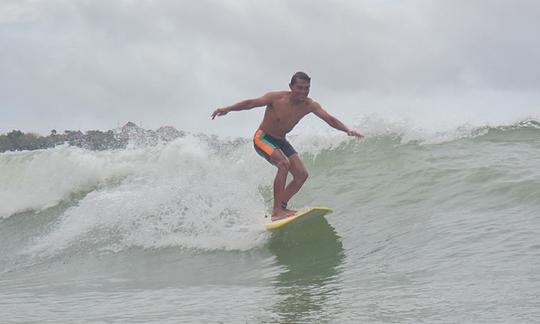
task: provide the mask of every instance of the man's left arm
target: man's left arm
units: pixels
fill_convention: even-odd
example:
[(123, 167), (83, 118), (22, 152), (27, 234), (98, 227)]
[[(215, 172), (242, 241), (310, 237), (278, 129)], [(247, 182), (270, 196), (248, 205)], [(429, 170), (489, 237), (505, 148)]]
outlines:
[(312, 112), (327, 123), (332, 127), (347, 133), (348, 136), (353, 136), (359, 139), (363, 138), (364, 136), (354, 130), (349, 129), (345, 124), (335, 117), (331, 115), (321, 107), (321, 105), (314, 101), (314, 107)]

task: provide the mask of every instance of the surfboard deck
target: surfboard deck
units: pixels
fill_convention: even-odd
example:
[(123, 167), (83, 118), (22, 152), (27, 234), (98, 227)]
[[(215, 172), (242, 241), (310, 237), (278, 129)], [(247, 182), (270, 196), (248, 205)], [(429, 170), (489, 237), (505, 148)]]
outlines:
[(282, 219), (265, 224), (265, 228), (272, 231), (293, 223), (296, 222), (309, 219), (315, 217), (321, 217), (327, 214), (332, 212), (332, 209), (325, 207), (314, 207), (312, 208), (305, 208), (301, 210), (297, 211), (297, 213), (292, 216)]

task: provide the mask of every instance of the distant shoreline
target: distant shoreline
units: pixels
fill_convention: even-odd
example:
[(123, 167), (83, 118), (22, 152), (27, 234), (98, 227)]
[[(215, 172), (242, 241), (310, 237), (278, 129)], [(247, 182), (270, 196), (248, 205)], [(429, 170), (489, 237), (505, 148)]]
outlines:
[(55, 130), (51, 130), (49, 135), (43, 136), (32, 133), (26, 133), (16, 130), (0, 135), (0, 153), (8, 151), (16, 151), (46, 149), (67, 143), (70, 145), (92, 150), (122, 149), (127, 147), (128, 143), (145, 144), (153, 145), (163, 141), (167, 142), (186, 135), (186, 132), (177, 130), (176, 128), (169, 126), (161, 127), (155, 131), (141, 128), (132, 122), (128, 122), (122, 127), (117, 129), (104, 131), (96, 130), (90, 130), (84, 133), (80, 131), (67, 130), (63, 133), (59, 133)]

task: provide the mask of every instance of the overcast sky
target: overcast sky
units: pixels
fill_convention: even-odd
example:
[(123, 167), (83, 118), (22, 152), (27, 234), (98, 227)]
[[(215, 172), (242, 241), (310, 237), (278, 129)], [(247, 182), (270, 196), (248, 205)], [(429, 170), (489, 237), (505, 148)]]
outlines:
[[(379, 115), (411, 118), (423, 123), (452, 120), (458, 123), (494, 123), (527, 117), (540, 117), (540, 0), (349, 0), (270, 0), (266, 1), (242, 0), (153, 1), (149, 0), (0, 0), (0, 134), (15, 129), (48, 134), (50, 130), (81, 129), (111, 129), (130, 121), (152, 129), (166, 125), (193, 132), (237, 136), (251, 136), (262, 116), (263, 109), (229, 114), (211, 122), (210, 115), (215, 108), (248, 98), (259, 96), (270, 90), (287, 89), (291, 74), (302, 69), (312, 76), (311, 96), (348, 125), (358, 125), (369, 116)], [(315, 117), (306, 123), (324, 126)]]

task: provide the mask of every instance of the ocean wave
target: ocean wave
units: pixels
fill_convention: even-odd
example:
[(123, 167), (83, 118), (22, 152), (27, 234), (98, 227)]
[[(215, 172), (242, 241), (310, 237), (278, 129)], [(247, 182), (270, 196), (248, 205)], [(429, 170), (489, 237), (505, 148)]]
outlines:
[[(11, 183), (4, 183), (2, 194), (4, 219), (10, 219), (10, 224), (32, 221), (38, 224), (40, 215), (48, 212), (52, 206), (74, 199), (43, 227), (39, 235), (34, 235), (19, 254), (33, 258), (52, 257), (74, 253), (115, 253), (131, 248), (154, 249), (173, 247), (185, 249), (219, 250), (245, 250), (259, 246), (266, 236), (262, 226), (266, 208), (258, 187), (266, 185), (266, 176), (271, 177), (272, 168), (265, 168), (267, 163), (254, 154), (245, 154), (253, 149), (243, 141), (225, 141), (218, 143), (195, 136), (187, 136), (161, 145), (120, 150), (94, 151), (66, 146), (40, 151), (11, 153), (2, 160), (4, 168), (11, 168), (19, 174), (12, 173)], [(27, 217), (32, 212), (35, 217)]]
[[(205, 135), (191, 135), (172, 142), (153, 145), (130, 146), (128, 149), (96, 151), (65, 145), (43, 150), (16, 152), (8, 152), (0, 154), (0, 219), (22, 212), (43, 210), (101, 188), (117, 184), (130, 177), (144, 176), (151, 173), (177, 174), (182, 162), (216, 160), (219, 165), (235, 162), (261, 163), (253, 152), (250, 139), (237, 138), (233, 141)], [(398, 145), (435, 145), (464, 140), (496, 140), (503, 141), (509, 139), (516, 141), (538, 138), (540, 131), (540, 122), (533, 119), (525, 120), (505, 125), (492, 126), (488, 125), (482, 126), (465, 125), (446, 131), (432, 131), (412, 126), (405, 120), (389, 120), (374, 115), (355, 126), (365, 135), (365, 140), (357, 141), (333, 130), (300, 132), (290, 136), (290, 140), (300, 154), (317, 155), (322, 151), (352, 145), (357, 150), (362, 150), (362, 145), (369, 147), (392, 147)], [(215, 172), (195, 164), (196, 168), (187, 167), (188, 172), (198, 173), (201, 177)], [(267, 177), (273, 172), (266, 172)]]
[(412, 120), (376, 115), (369, 115), (354, 126), (363, 133), (368, 138), (376, 139), (385, 138), (394, 140), (398, 140), (400, 144), (441, 144), (466, 139), (480, 138), (487, 135), (530, 132), (535, 133), (540, 129), (540, 121), (536, 119), (526, 119), (513, 122), (507, 124), (493, 125), (463, 124), (456, 127), (451, 126), (447, 128), (439, 126), (435, 127), (417, 126)]
[[(271, 185), (276, 170), (254, 152), (250, 139), (225, 140), (215, 137), (189, 135), (167, 143), (117, 150), (93, 151), (67, 146), (37, 151), (0, 154), (1, 181), (0, 188), (1, 227), (13, 224), (14, 228), (39, 228), (39, 235), (31, 231), (20, 253), (31, 258), (51, 257), (73, 253), (117, 253), (133, 248), (152, 249), (169, 248), (215, 250), (248, 250), (264, 245), (268, 237), (262, 226), (271, 198)], [(419, 133), (404, 126), (381, 123), (365, 132), (366, 138), (360, 142), (339, 132), (296, 133), (289, 138), (300, 154), (310, 174), (308, 182), (291, 204), (299, 207), (322, 203), (332, 206), (379, 210), (381, 214), (399, 210), (427, 210), (440, 208), (476, 210), (511, 209), (515, 211), (540, 208), (539, 175), (535, 163), (540, 141), (540, 124), (533, 119), (507, 125), (459, 128), (446, 135)], [(47, 225), (43, 225), (38, 219), (46, 214)], [(51, 208), (67, 201), (65, 208)], [(50, 209), (58, 214), (50, 216)]]

